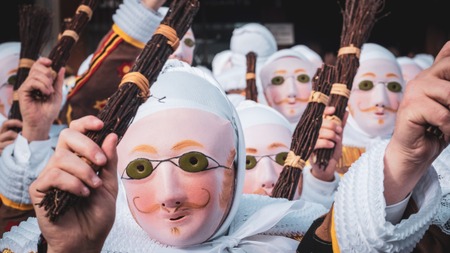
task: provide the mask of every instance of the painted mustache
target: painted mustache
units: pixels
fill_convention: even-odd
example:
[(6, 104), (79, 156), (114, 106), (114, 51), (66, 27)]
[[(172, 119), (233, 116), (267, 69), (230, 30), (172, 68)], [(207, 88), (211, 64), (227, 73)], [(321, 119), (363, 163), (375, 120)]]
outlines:
[[(203, 203), (183, 202), (172, 211), (174, 213), (181, 209), (181, 210), (192, 209), (202, 209), (206, 207), (209, 203), (211, 198), (210, 194), (207, 190), (202, 188), (207, 194), (208, 196), (205, 202)], [(164, 204), (159, 204), (157, 203), (151, 204), (144, 208), (140, 208), (136, 202), (136, 200), (140, 199), (140, 197), (134, 197), (133, 199), (133, 203), (135, 207), (139, 212), (144, 213), (151, 213), (157, 211), (161, 209), (165, 211), (170, 213), (171, 211), (166, 207), (162, 205)]]
[(261, 195), (270, 196), (272, 195), (267, 192), (262, 188), (259, 188), (255, 190), (252, 194), (256, 194)]
[(389, 112), (396, 113), (397, 111), (398, 110), (390, 107), (383, 106), (383, 107), (376, 106), (372, 106), (368, 108), (360, 108), (361, 113), (362, 112), (366, 112), (379, 111), (381, 108), (384, 111), (385, 110)]
[(309, 98), (301, 99), (303, 98), (298, 98), (296, 97), (295, 99), (289, 98), (285, 98), (279, 101), (275, 101), (273, 102), (277, 105), (279, 105), (283, 103), (287, 103), (289, 104), (293, 102), (291, 101), (297, 102), (304, 103), (309, 101)]

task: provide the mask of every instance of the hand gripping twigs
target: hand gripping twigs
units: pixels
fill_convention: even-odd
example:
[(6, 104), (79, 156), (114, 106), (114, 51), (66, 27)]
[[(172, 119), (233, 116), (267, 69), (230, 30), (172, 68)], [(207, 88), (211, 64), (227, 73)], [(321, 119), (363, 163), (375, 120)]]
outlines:
[[(85, 29), (92, 16), (93, 12), (98, 4), (99, 0), (82, 0), (74, 15), (69, 24), (67, 24), (67, 28), (61, 35), (56, 45), (52, 49), (48, 57), (53, 61), (51, 67), (55, 74), (55, 79), (61, 67), (65, 66), (67, 61), (70, 57), (71, 51), (77, 42), (81, 34)], [(39, 90), (33, 90), (31, 96), (36, 100), (46, 100), (47, 96), (43, 95)]]
[[(342, 13), (343, 19), (343, 25), (341, 35), (341, 41), (336, 63), (337, 73), (336, 83), (333, 85), (329, 101), (329, 106), (335, 107), (335, 113), (329, 117), (342, 121), (346, 110), (348, 100), (352, 86), (353, 80), (359, 66), (359, 56), (361, 47), (369, 38), (373, 27), (377, 20), (376, 17), (384, 7), (384, 0), (346, 0), (345, 9)], [(326, 168), (334, 152), (334, 148), (329, 149), (323, 149), (317, 150), (317, 162), (322, 169)]]
[[(99, 131), (91, 131), (85, 134), (98, 144), (101, 145), (108, 134), (115, 133), (119, 136), (119, 142), (132, 121), (139, 107), (149, 96), (149, 91), (150, 87), (156, 80), (165, 63), (169, 57), (176, 49), (180, 38), (182, 38), (190, 26), (199, 8), (199, 4), (198, 0), (173, 0), (168, 11), (157, 30), (141, 52), (137, 57), (135, 62), (129, 73), (124, 76), (117, 91), (109, 98), (105, 107), (99, 112), (98, 116), (104, 123), (103, 129)], [(76, 204), (80, 197), (58, 189), (54, 189), (51, 191), (47, 192), (39, 206), (44, 206), (50, 221), (54, 222), (70, 208)], [(97, 173), (101, 168), (92, 167)]]
[(336, 71), (334, 66), (324, 64), (321, 68), (318, 69), (313, 80), (313, 87), (309, 101), (307, 106), (295, 129), (292, 139), (291, 147), (283, 169), (275, 185), (272, 193), (272, 197), (293, 199), (302, 174), (302, 170), (306, 162), (314, 149), (315, 145), (317, 141), (323, 117), (323, 113), (328, 102), (328, 95), (330, 94), (331, 86), (335, 79)]
[(256, 59), (257, 55), (253, 52), (249, 52), (246, 56), (247, 65), (246, 80), (246, 87), (245, 92), (247, 101), (248, 100), (252, 100), (258, 103), (257, 99), (258, 93), (256, 83), (256, 73), (255, 75), (256, 69)]
[[(19, 6), (19, 25), (20, 47), (20, 55), (19, 64), (13, 90), (14, 90), (13, 96), (13, 100), (8, 117), (10, 119), (17, 119), (22, 120), (18, 98), (17, 91), (28, 76), (31, 66), (38, 58), (49, 36), (51, 25), (51, 13), (46, 9), (37, 5), (25, 4)], [(17, 132), (21, 130), (14, 128), (13, 130)]]

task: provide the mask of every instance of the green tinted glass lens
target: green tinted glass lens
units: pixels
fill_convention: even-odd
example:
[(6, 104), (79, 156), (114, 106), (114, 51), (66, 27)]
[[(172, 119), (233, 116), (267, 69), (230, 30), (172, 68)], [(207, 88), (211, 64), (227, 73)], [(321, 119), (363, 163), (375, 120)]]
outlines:
[(15, 85), (17, 79), (17, 75), (12, 75), (7, 79), (7, 83), (11, 85)]
[(257, 162), (255, 157), (250, 155), (247, 155), (246, 158), (246, 169), (249, 170), (253, 169), (256, 166)]
[(186, 153), (182, 155), (179, 159), (179, 167), (185, 171), (190, 172), (199, 172), (205, 170), (208, 166), (209, 165), (207, 157), (202, 153), (194, 151), (192, 152)]
[(188, 38), (187, 37), (184, 41), (185, 45), (187, 45), (188, 47), (192, 47), (196, 44), (195, 43), (192, 39)]
[(273, 78), (272, 77), (271, 83), (274, 85), (280, 85), (284, 83), (284, 78), (281, 76), (277, 76)]
[(306, 83), (310, 81), (310, 77), (306, 74), (302, 74), (297, 76), (297, 81), (301, 82), (302, 83)]
[(288, 152), (282, 152), (278, 153), (275, 157), (275, 162), (283, 166), (284, 166), (284, 164), (286, 160)]
[(372, 81), (368, 80), (363, 80), (365, 81), (361, 81), (358, 86), (360, 90), (366, 90), (364, 91), (371, 90), (374, 86), (374, 85)]
[(389, 82), (387, 85), (388, 90), (392, 92), (400, 92), (402, 91), (402, 87), (400, 83), (396, 82)]
[(126, 168), (126, 173), (130, 179), (141, 179), (149, 176), (153, 171), (153, 167), (150, 161), (146, 159), (142, 158), (138, 158), (129, 163)]

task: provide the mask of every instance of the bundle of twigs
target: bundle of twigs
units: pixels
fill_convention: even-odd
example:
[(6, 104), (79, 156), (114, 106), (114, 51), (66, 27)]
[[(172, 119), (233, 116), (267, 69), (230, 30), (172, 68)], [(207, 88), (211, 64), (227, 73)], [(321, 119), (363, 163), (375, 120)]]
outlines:
[[(55, 78), (61, 67), (65, 66), (68, 59), (74, 46), (78, 40), (80, 35), (85, 29), (92, 16), (93, 12), (98, 4), (99, 0), (82, 0), (69, 24), (65, 24), (67, 28), (62, 34), (57, 43), (52, 49), (48, 57), (52, 62), (51, 68), (55, 71)], [(45, 100), (48, 98), (38, 91), (36, 90), (31, 94), (34, 99), (39, 100)]]
[[(45, 44), (47, 43), (50, 32), (51, 22), (51, 13), (46, 9), (36, 5), (24, 4), (19, 6), (19, 23), (20, 49), (20, 55), (19, 64), (13, 90), (14, 90), (13, 100), (8, 117), (10, 119), (17, 119), (22, 120), (18, 98), (17, 91), (28, 75), (32, 65), (38, 58)], [(15, 128), (14, 131), (19, 132), (20, 129)]]
[(310, 98), (307, 106), (294, 131), (290, 149), (282, 171), (275, 185), (272, 193), (272, 197), (279, 198), (285, 198), (292, 200), (296, 192), (298, 184), (301, 178), (302, 170), (313, 151), (319, 135), (319, 131), (322, 123), (324, 110), (328, 103), (328, 96), (336, 77), (336, 70), (335, 66), (325, 64), (318, 69), (313, 79), (313, 86)]
[[(347, 0), (345, 6), (345, 10), (341, 11), (343, 18), (343, 25), (341, 33), (340, 49), (339, 50), (336, 63), (337, 73), (337, 78), (330, 95), (329, 106), (334, 106), (336, 109), (334, 115), (329, 116), (338, 121), (342, 121), (346, 110), (348, 100), (352, 86), (353, 80), (359, 66), (359, 56), (361, 47), (368, 39), (374, 25), (377, 21), (377, 16), (384, 7), (385, 0)], [(334, 151), (334, 147), (330, 149), (323, 149), (317, 150), (317, 162), (321, 169), (326, 169)]]
[[(183, 37), (190, 26), (199, 8), (199, 4), (198, 0), (173, 0), (168, 11), (157, 30), (141, 52), (137, 57), (132, 69), (123, 77), (118, 89), (109, 99), (105, 107), (99, 112), (98, 116), (104, 123), (103, 129), (97, 132), (89, 131), (86, 135), (96, 142), (97, 144), (101, 145), (108, 134), (112, 133), (116, 133), (120, 140), (124, 134), (135, 115), (139, 107), (149, 96), (149, 87), (154, 83), (168, 58), (177, 49), (179, 42), (179, 38)], [(44, 206), (50, 221), (54, 221), (63, 214), (80, 199), (79, 197), (64, 191), (57, 189), (47, 192), (39, 206)], [(93, 165), (93, 169), (98, 172), (100, 168), (95, 168)]]
[(248, 100), (252, 100), (258, 103), (257, 99), (258, 93), (256, 85), (256, 76), (255, 72), (256, 66), (256, 59), (257, 55), (253, 52), (250, 52), (246, 54), (247, 71), (246, 74), (246, 87), (245, 91), (246, 99)]

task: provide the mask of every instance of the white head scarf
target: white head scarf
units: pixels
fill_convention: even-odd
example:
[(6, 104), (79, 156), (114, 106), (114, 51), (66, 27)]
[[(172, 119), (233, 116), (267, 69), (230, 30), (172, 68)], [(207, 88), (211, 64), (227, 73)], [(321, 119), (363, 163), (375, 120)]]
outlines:
[(422, 69), (426, 69), (428, 68), (433, 64), (434, 60), (434, 56), (430, 54), (422, 53), (418, 53), (420, 54), (416, 54), (413, 58), (414, 61), (422, 67)]
[(240, 103), (236, 108), (239, 116), (242, 127), (244, 130), (253, 126), (260, 125), (270, 124), (274, 124), (279, 125), (288, 129), (292, 131), (292, 127), (290, 122), (280, 113), (276, 110), (270, 106), (258, 103), (251, 100), (245, 100)]
[(296, 45), (291, 48), (292, 49), (301, 53), (305, 56), (312, 62), (313, 62), (316, 68), (321, 68), (323, 63), (323, 60), (321, 56), (316, 52), (307, 46), (302, 44), (298, 45)]
[[(235, 59), (233, 57), (233, 64), (241, 64), (242, 61), (243, 60), (245, 66), (245, 56), (248, 52), (253, 51), (257, 56), (257, 60), (262, 62), (266, 59), (277, 50), (277, 46), (275, 38), (268, 28), (261, 24), (257, 23), (248, 23), (240, 27), (234, 29), (230, 42), (230, 50), (234, 53), (232, 57), (239, 56), (239, 57)], [(240, 57), (244, 57), (243, 59)]]

